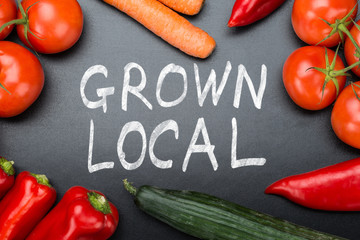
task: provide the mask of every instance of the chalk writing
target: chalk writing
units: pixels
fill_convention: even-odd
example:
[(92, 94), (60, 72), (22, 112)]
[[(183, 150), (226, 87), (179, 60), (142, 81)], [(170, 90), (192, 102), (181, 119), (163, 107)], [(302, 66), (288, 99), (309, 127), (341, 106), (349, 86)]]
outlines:
[[(178, 123), (174, 120), (170, 119), (162, 122), (154, 128), (148, 142), (145, 129), (142, 123), (138, 121), (132, 121), (127, 123), (123, 126), (118, 139), (117, 146), (117, 153), (120, 163), (125, 170), (134, 170), (140, 168), (145, 159), (146, 153), (148, 150), (151, 162), (154, 166), (160, 169), (168, 169), (173, 167), (173, 159), (163, 160), (157, 158), (154, 149), (157, 140), (164, 132), (171, 131), (174, 133), (174, 142), (179, 140), (180, 131)], [(156, 100), (158, 105), (164, 108), (170, 108), (175, 107), (181, 103), (186, 98), (188, 91), (188, 76), (186, 70), (181, 66), (171, 63), (166, 66), (160, 71), (156, 88)], [(182, 171), (186, 172), (189, 166), (190, 161), (196, 161), (193, 154), (207, 154), (211, 165), (214, 171), (217, 171), (219, 164), (214, 153), (215, 147), (211, 142), (204, 118), (199, 118), (195, 127), (185, 155), (182, 166)], [(146, 72), (138, 63), (130, 62), (124, 68), (124, 75), (121, 102), (121, 108), (125, 113), (128, 109), (128, 97), (130, 93), (137, 98), (151, 111), (153, 110), (153, 104), (149, 102), (141, 92), (145, 89), (147, 81)], [(194, 72), (198, 106), (202, 108), (211, 88), (212, 101), (213, 105), (217, 107), (219, 101), (228, 81), (233, 66), (229, 60), (226, 64), (219, 86), (217, 83), (217, 76), (214, 69), (211, 70), (208, 78), (203, 88), (201, 86), (199, 66), (194, 62)], [(240, 101), (243, 89), (243, 81), (247, 83), (255, 108), (261, 109), (263, 97), (265, 92), (267, 79), (267, 66), (261, 65), (260, 84), (257, 92), (253, 83), (244, 65), (239, 64), (234, 94), (233, 107), (240, 108)], [(108, 71), (106, 67), (102, 65), (94, 65), (85, 72), (80, 83), (80, 95), (85, 106), (90, 109), (102, 108), (103, 113), (107, 113), (108, 107), (107, 102), (109, 97), (115, 94), (115, 87), (97, 88), (96, 93), (99, 99), (96, 101), (92, 101), (88, 99), (85, 93), (86, 86), (91, 77), (98, 73), (104, 76), (105, 80), (108, 78)], [(249, 158), (237, 159), (237, 150), (238, 132), (237, 119), (232, 117), (231, 124), (232, 134), (231, 139), (231, 167), (234, 169), (247, 166), (262, 166), (266, 164), (266, 159), (261, 157), (257, 158)], [(183, 86), (181, 89), (181, 95), (177, 98), (170, 101), (164, 101), (161, 96), (162, 87), (164, 82), (170, 74), (181, 74)], [(93, 164), (93, 157), (95, 129), (94, 119), (90, 119), (90, 125), (88, 163), (88, 171), (91, 173), (101, 170), (114, 168), (116, 162), (104, 162)], [(123, 148), (127, 135), (132, 132), (140, 134), (141, 138), (141, 151), (138, 159), (129, 161)], [(131, 83), (131, 71), (139, 71), (141, 77), (140, 82), (137, 86)], [(199, 139), (203, 139), (203, 144), (197, 144)]]

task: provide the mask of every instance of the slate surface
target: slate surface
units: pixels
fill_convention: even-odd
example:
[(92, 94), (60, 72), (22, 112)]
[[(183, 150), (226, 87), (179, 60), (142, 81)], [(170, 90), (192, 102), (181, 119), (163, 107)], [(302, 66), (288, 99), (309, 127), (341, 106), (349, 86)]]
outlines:
[[(199, 60), (188, 56), (168, 45), (126, 15), (100, 1), (79, 0), (84, 12), (85, 21), (84, 32), (79, 42), (70, 51), (52, 56), (39, 55), (46, 74), (46, 83), (40, 98), (23, 114), (14, 118), (0, 120), (0, 147), (2, 155), (16, 162), (17, 173), (23, 170), (46, 174), (58, 192), (58, 201), (70, 186), (80, 185), (101, 191), (118, 207), (120, 214), (119, 228), (112, 239), (140, 240), (157, 239), (183, 240), (192, 238), (169, 227), (148, 216), (137, 209), (130, 196), (122, 187), (122, 179), (127, 178), (137, 185), (150, 184), (165, 188), (186, 189), (205, 192), (272, 215), (303, 225), (351, 239), (360, 239), (358, 224), (360, 217), (359, 213), (333, 213), (309, 210), (277, 196), (264, 195), (264, 189), (271, 183), (283, 177), (308, 171), (357, 157), (359, 152), (338, 140), (332, 130), (330, 122), (331, 107), (319, 112), (310, 112), (302, 110), (291, 101), (282, 84), (281, 72), (284, 61), (291, 52), (305, 44), (298, 39), (292, 29), (290, 18), (293, 1), (289, 1), (269, 17), (246, 28), (229, 29), (226, 25), (234, 1), (207, 1), (201, 13), (195, 17), (187, 17), (191, 22), (205, 30), (217, 40), (217, 47), (212, 56), (206, 60)], [(120, 162), (117, 149), (120, 133), (125, 125), (133, 121), (141, 122), (146, 134), (147, 149), (143, 163), (136, 170), (126, 170)], [(171, 62), (184, 68), (187, 74), (187, 92), (183, 102), (173, 107), (161, 107), (157, 100), (156, 89), (160, 71)], [(138, 98), (129, 94), (126, 112), (122, 107), (122, 97), (124, 78), (124, 67), (131, 62), (141, 65), (146, 75), (146, 86), (142, 93), (152, 106), (152, 111)], [(218, 86), (228, 61), (233, 68), (216, 107), (213, 103), (210, 91), (201, 108), (199, 105), (193, 64), (198, 65), (201, 85), (203, 89), (212, 68), (216, 71)], [(182, 170), (183, 162), (196, 126), (199, 119), (203, 119), (211, 142), (215, 147), (214, 154), (219, 167), (214, 171), (207, 153), (195, 153), (191, 155), (186, 172)], [(90, 109), (85, 106), (80, 95), (80, 82), (85, 72), (93, 65), (104, 65), (108, 71), (108, 78), (99, 74), (92, 77), (85, 88), (85, 95), (92, 101), (100, 100), (95, 93), (98, 88), (115, 87), (114, 95), (107, 97), (107, 113), (102, 108)], [(244, 80), (239, 109), (233, 106), (239, 64), (245, 66), (257, 92), (260, 84), (261, 68), (263, 64), (267, 66), (267, 82), (260, 110), (255, 107), (248, 86)], [(173, 159), (171, 169), (160, 169), (152, 164), (149, 153), (150, 136), (158, 124), (173, 119), (178, 125), (178, 140), (172, 131), (165, 132), (158, 139), (154, 148), (155, 155), (162, 160)], [(231, 167), (232, 135), (232, 120), (237, 122), (237, 158), (266, 158), (265, 166)], [(181, 75), (169, 74), (161, 88), (161, 98), (165, 101), (171, 101), (180, 97), (183, 92), (183, 83)], [(126, 137), (123, 148), (129, 163), (137, 162), (142, 149), (141, 134), (133, 132)], [(91, 120), (94, 124), (94, 139), (91, 163), (114, 162), (113, 168), (89, 173), (88, 166), (90, 130)], [(131, 85), (140, 84), (140, 73), (134, 69), (131, 73)], [(8, 40), (19, 42), (14, 32)], [(202, 144), (202, 134), (196, 144)]]

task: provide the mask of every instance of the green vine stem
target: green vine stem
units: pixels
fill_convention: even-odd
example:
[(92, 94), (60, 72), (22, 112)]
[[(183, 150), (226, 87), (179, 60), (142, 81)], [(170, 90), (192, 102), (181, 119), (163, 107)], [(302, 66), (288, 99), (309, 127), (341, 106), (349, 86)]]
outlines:
[[(347, 35), (347, 36), (351, 42), (352, 42), (356, 49), (355, 55), (358, 59), (360, 56), (360, 47), (353, 37), (348, 29), (345, 25), (342, 24), (338, 26), (338, 29)], [(356, 25), (355, 21), (354, 24)]]
[(346, 72), (347, 72), (353, 68), (360, 65), (360, 61), (359, 61), (357, 62), (356, 62), (353, 64), (341, 70), (333, 71), (330, 73), (330, 76), (335, 77), (340, 76), (344, 76)]
[(0, 27), (0, 32), (2, 32), (5, 28), (14, 24), (17, 25), (21, 24), (25, 24), (26, 23), (26, 19), (22, 19), (24, 18), (20, 19), (15, 19), (8, 22), (4, 24)]

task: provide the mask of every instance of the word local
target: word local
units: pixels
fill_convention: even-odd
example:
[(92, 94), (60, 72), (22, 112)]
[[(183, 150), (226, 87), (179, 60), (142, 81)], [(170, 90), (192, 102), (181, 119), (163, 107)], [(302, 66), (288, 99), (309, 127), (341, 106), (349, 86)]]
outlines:
[[(144, 161), (147, 148), (147, 139), (144, 127), (139, 121), (133, 121), (125, 124), (123, 127), (117, 142), (117, 151), (120, 162), (126, 170), (134, 170), (140, 167)], [(159, 105), (165, 108), (175, 107), (185, 99), (188, 89), (188, 80), (186, 71), (183, 67), (171, 63), (164, 67), (160, 73), (158, 78), (156, 90), (156, 98)], [(123, 111), (127, 111), (127, 102), (129, 94), (131, 94), (139, 99), (151, 110), (153, 109), (152, 104), (143, 96), (141, 92), (146, 86), (146, 74), (143, 68), (139, 64), (131, 62), (124, 67), (124, 78), (122, 92), (122, 102), (121, 107)], [(211, 144), (204, 118), (199, 118), (192, 137), (183, 162), (182, 170), (186, 172), (192, 154), (197, 153), (207, 153), (214, 172), (219, 167), (214, 152), (215, 146)], [(252, 99), (256, 108), (261, 109), (262, 101), (266, 87), (267, 69), (265, 65), (261, 65), (261, 78), (257, 94), (254, 85), (244, 65), (238, 65), (238, 71), (233, 104), (234, 108), (239, 108), (244, 79), (250, 91)], [(194, 63), (194, 73), (199, 106), (202, 107), (205, 100), (211, 88), (212, 91), (212, 102), (216, 107), (227, 82), (232, 68), (231, 62), (227, 62), (222, 79), (218, 87), (216, 81), (216, 72), (212, 69), (208, 79), (203, 89), (201, 89), (199, 70), (198, 66)], [(96, 92), (99, 99), (98, 101), (90, 101), (85, 94), (85, 88), (90, 78), (96, 74), (102, 74), (106, 79), (108, 75), (108, 71), (106, 67), (102, 65), (94, 65), (87, 70), (84, 74), (80, 84), (80, 92), (82, 100), (85, 106), (90, 109), (102, 108), (103, 112), (107, 113), (107, 98), (115, 93), (115, 87), (98, 88)], [(167, 131), (173, 131), (176, 139), (179, 137), (179, 128), (177, 122), (173, 120), (168, 120), (159, 124), (153, 131), (149, 140), (149, 154), (151, 162), (158, 168), (163, 169), (172, 168), (173, 160), (162, 160), (156, 157), (154, 150), (155, 143), (160, 135)], [(233, 118), (232, 123), (231, 158), (231, 167), (235, 168), (247, 166), (263, 166), (266, 162), (266, 158), (254, 158), (236, 159), (237, 153), (237, 120)], [(181, 74), (183, 82), (182, 94), (176, 99), (172, 101), (164, 101), (161, 96), (162, 85), (169, 74)], [(142, 148), (140, 156), (135, 162), (128, 162), (123, 147), (127, 135), (132, 132), (138, 132), (142, 138)], [(93, 164), (92, 161), (95, 129), (93, 118), (90, 122), (89, 150), (88, 157), (88, 169), (90, 173), (105, 169), (114, 168), (114, 162), (104, 162)], [(131, 81), (130, 74), (131, 70), (138, 70), (141, 75), (141, 82), (137, 85), (131, 85)], [(201, 134), (204, 144), (196, 144)]]

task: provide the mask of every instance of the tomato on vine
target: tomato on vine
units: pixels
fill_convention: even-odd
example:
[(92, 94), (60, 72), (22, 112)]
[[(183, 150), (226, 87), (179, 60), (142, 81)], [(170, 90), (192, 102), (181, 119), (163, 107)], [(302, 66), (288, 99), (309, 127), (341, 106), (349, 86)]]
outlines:
[[(350, 33), (355, 43), (353, 42), (351, 38), (347, 38), (345, 42), (344, 50), (344, 54), (347, 62), (350, 65), (354, 64), (360, 60), (360, 51), (359, 47), (360, 41), (360, 28), (359, 23), (360, 25), (360, 19), (359, 21), (355, 23), (353, 27), (351, 28)], [(356, 67), (351, 70), (358, 76), (360, 76), (360, 67)]]
[(318, 46), (307, 46), (295, 50), (287, 59), (283, 68), (283, 82), (287, 92), (293, 101), (299, 106), (308, 110), (319, 110), (325, 108), (333, 103), (339, 93), (341, 92), (345, 85), (346, 79), (346, 74), (344, 69), (344, 65), (340, 57), (334, 51)]
[[(18, 18), (27, 21), (22, 24), (17, 24), (17, 33), (22, 42), (37, 52), (51, 54), (61, 52), (66, 50), (73, 46), (77, 42), (81, 35), (83, 27), (83, 14), (79, 3), (75, 0), (24, 0), (21, 2), (22, 6), (18, 12)], [(26, 10), (26, 12), (22, 11), (22, 8)]]
[(17, 0), (19, 8), (17, 15), (17, 19), (11, 21), (2, 26), (0, 30), (5, 27), (15, 24), (17, 25), (17, 32), (20, 39), (25, 45), (37, 52), (48, 54), (58, 53), (66, 50), (72, 47), (80, 38), (83, 28), (83, 15), (82, 10), (77, 0), (23, 0), (20, 4), (20, 0)]
[(357, 83), (352, 83), (343, 90), (336, 101), (331, 115), (331, 121), (332, 127), (334, 131), (338, 138), (347, 144), (355, 148), (360, 149), (360, 92), (360, 82), (355, 82)]
[(355, 19), (358, 9), (357, 0), (302, 0), (295, 0), (292, 11), (292, 23), (294, 30), (300, 39), (310, 45), (319, 45), (329, 47), (333, 47), (344, 41), (344, 33), (348, 36), (348, 28), (350, 28), (352, 24), (352, 19)]
[(44, 84), (44, 74), (43, 69), (39, 61), (35, 55), (25, 48), (15, 43), (6, 41), (0, 41), (0, 98), (0, 117), (4, 118), (16, 116), (23, 112), (37, 99), (41, 92)]
[[(17, 18), (17, 7), (15, 1), (16, 0), (4, 0), (0, 1), (0, 27), (5, 24)], [(2, 30), (0, 32), (0, 40), (2, 40), (6, 38), (11, 32), (15, 26), (12, 24), (7, 26)]]

